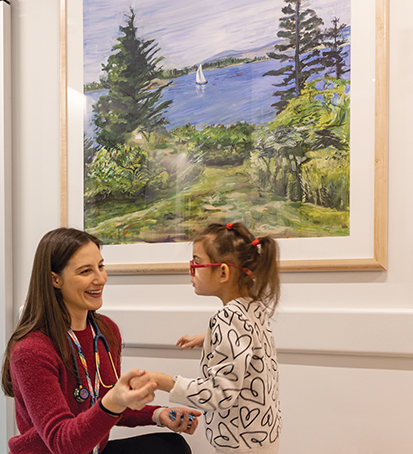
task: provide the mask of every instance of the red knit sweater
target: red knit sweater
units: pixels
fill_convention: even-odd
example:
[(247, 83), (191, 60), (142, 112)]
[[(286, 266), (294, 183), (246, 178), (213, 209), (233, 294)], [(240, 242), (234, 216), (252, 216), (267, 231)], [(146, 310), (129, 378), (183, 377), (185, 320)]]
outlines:
[[(50, 339), (40, 332), (32, 332), (14, 346), (11, 354), (10, 369), (15, 397), (16, 420), (20, 435), (14, 437), (9, 440), (10, 454), (24, 453), (39, 454), (89, 454), (98, 443), (102, 452), (107, 443), (110, 430), (114, 425), (133, 427), (153, 424), (152, 415), (157, 406), (147, 406), (140, 411), (126, 410), (120, 418), (113, 417), (104, 412), (97, 403), (90, 408), (90, 399), (82, 403), (76, 401), (73, 393), (78, 384), (74, 375), (67, 372)], [(75, 331), (86, 358), (89, 373), (94, 383), (95, 363), (91, 330), (88, 326), (85, 331)], [(103, 382), (108, 385), (116, 381), (108, 356), (102, 342), (98, 341), (101, 365), (100, 370)], [(84, 370), (76, 353), (82, 386), (87, 387)], [(121, 342), (119, 330), (115, 323), (109, 319), (105, 318), (115, 334), (116, 338)], [(110, 349), (118, 373), (120, 376), (120, 358)], [(109, 390), (100, 385), (100, 398)]]

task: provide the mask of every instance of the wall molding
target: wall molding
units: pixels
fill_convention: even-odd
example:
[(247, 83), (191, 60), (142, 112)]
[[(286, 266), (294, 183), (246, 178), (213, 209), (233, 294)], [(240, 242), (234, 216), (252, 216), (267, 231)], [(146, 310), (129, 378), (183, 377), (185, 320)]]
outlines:
[[(318, 367), (350, 368), (357, 369), (371, 369), (392, 370), (413, 371), (413, 356), (409, 355), (405, 356), (389, 355), (350, 354), (317, 352), (297, 352), (280, 349), (277, 350), (279, 365), (294, 365)], [(175, 346), (157, 346), (125, 344), (123, 350), (123, 357), (132, 358), (148, 358), (184, 360), (193, 360), (200, 361), (201, 349), (181, 350)]]
[[(301, 354), (312, 355), (342, 355), (362, 357), (393, 357), (413, 359), (413, 310), (303, 309), (286, 309), (278, 311), (273, 322), (274, 333), (278, 351), (282, 354), (297, 355)], [(175, 342), (182, 335), (204, 332), (208, 321), (215, 309), (200, 308), (153, 306), (116, 307), (104, 306), (102, 311), (114, 320), (120, 327), (125, 345), (132, 348), (168, 349), (175, 348)]]

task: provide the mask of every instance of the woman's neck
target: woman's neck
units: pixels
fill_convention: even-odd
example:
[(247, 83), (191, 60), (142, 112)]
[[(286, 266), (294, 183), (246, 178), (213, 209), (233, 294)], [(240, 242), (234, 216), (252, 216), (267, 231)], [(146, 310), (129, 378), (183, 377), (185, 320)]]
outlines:
[(86, 329), (87, 325), (87, 313), (85, 314), (70, 314), (71, 316), (71, 326), (70, 326), (73, 331), (81, 331)]

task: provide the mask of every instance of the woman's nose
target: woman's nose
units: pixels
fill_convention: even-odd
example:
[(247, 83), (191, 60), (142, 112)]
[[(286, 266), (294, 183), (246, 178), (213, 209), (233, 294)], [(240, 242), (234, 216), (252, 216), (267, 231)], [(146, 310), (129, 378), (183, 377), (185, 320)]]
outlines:
[(101, 271), (99, 269), (99, 272), (95, 273), (95, 275), (94, 282), (98, 284), (103, 285), (106, 283), (107, 279), (107, 274), (105, 270)]

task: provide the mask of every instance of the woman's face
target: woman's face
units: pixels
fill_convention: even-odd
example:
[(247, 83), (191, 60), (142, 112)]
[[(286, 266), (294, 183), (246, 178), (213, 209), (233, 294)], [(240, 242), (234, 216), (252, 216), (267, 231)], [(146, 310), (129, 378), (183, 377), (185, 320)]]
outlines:
[(64, 302), (70, 314), (72, 322), (71, 327), (78, 330), (85, 329), (87, 313), (90, 310), (96, 310), (100, 308), (103, 302), (102, 297), (103, 289), (107, 279), (107, 275), (103, 263), (103, 259), (99, 249), (93, 242), (89, 242), (78, 249), (72, 256), (60, 275), (52, 272), (53, 285), (61, 291)]

